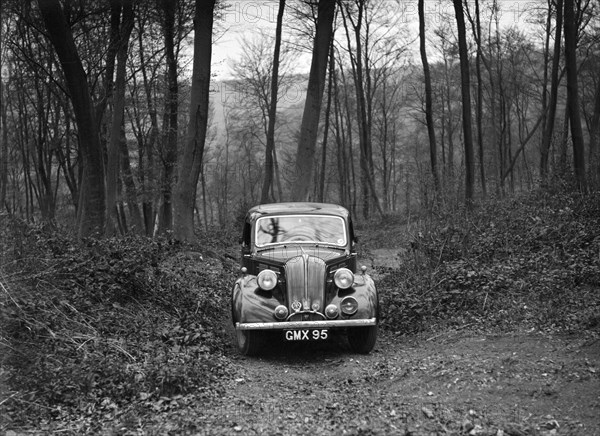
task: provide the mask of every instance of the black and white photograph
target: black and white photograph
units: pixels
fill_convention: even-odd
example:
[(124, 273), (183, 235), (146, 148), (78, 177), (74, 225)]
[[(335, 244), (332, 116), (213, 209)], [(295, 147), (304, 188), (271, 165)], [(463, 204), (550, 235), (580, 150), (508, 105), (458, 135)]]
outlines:
[(600, 436), (600, 0), (0, 0), (0, 434), (6, 436), (161, 436), (165, 435), (378, 436)]

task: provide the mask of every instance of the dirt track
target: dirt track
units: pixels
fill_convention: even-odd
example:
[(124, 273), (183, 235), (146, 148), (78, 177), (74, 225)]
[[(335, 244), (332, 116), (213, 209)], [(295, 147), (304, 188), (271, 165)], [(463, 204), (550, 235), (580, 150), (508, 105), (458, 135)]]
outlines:
[(373, 352), (366, 356), (351, 354), (343, 337), (335, 337), (328, 343), (274, 343), (271, 351), (259, 358), (245, 358), (232, 355), (234, 372), (219, 398), (191, 406), (181, 417), (180, 421), (154, 427), (152, 431), (185, 431), (191, 434), (236, 434), (401, 435), (443, 435), (447, 434), (492, 435), (600, 435), (600, 342), (573, 337), (554, 337), (531, 333), (507, 336), (487, 336), (464, 332), (451, 332), (436, 337), (396, 338), (384, 333)]

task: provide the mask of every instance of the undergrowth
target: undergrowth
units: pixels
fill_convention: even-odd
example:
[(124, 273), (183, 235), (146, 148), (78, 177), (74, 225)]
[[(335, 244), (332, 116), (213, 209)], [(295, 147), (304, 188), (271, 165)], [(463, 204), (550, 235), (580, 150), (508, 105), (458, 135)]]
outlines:
[(548, 331), (575, 332), (585, 330), (599, 332), (600, 322), (600, 194), (580, 195), (569, 193), (551, 193), (540, 191), (517, 198), (487, 201), (477, 205), (470, 211), (454, 211), (422, 221), (405, 232), (410, 238), (398, 242), (399, 269), (380, 269), (381, 279), (377, 285), (380, 290), (383, 326), (395, 332), (408, 333), (473, 326), (496, 330), (537, 329)]
[(223, 353), (230, 341), (225, 339), (229, 315), (227, 309), (230, 266), (214, 258), (204, 259), (201, 247), (175, 245), (164, 239), (133, 238), (77, 241), (60, 231), (13, 222), (2, 231), (2, 256), (0, 282), (0, 310), (2, 369), (1, 414), (4, 418), (3, 427), (21, 427), (30, 425), (48, 430), (64, 416), (75, 414), (82, 416), (82, 429), (93, 430), (95, 423), (116, 418), (131, 406), (152, 411), (170, 406), (170, 399), (192, 394), (197, 397), (215, 395), (220, 380), (228, 369)]

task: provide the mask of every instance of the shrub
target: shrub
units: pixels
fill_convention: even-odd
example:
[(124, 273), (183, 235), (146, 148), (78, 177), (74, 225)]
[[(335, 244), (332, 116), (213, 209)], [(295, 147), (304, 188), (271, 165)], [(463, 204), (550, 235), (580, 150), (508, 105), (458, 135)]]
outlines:
[(12, 396), (2, 403), (1, 413), (12, 423), (22, 425), (28, 420), (55, 419), (66, 410), (100, 415), (111, 413), (141, 397), (147, 402), (168, 396), (213, 389), (218, 378), (227, 368), (221, 356), (229, 342), (224, 328), (229, 321), (228, 294), (222, 290), (227, 270), (215, 259), (204, 259), (197, 246), (183, 246), (161, 239), (134, 237), (77, 241), (64, 232), (17, 223), (2, 231), (10, 236), (17, 247), (11, 251), (9, 244), (3, 245), (4, 273), (1, 277), (0, 320), (6, 340), (1, 343), (2, 362), (4, 381)]
[(480, 326), (511, 329), (520, 326), (548, 329), (578, 330), (596, 326), (600, 297), (595, 290), (600, 286), (600, 201), (598, 193), (583, 197), (575, 194), (557, 193), (550, 194), (542, 191), (514, 199), (492, 200), (479, 205), (472, 211), (444, 215), (435, 221), (424, 222), (411, 240), (409, 250), (400, 251), (401, 268), (383, 272), (379, 285), (385, 298), (382, 310), (383, 325), (395, 331), (414, 332), (450, 325), (476, 324)]

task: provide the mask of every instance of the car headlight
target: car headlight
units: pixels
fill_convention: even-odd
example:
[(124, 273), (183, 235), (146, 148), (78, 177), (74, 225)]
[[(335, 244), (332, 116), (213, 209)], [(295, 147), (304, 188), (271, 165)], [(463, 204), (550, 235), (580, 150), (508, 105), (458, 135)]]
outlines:
[(260, 288), (267, 291), (272, 290), (277, 284), (277, 277), (276, 273), (271, 270), (267, 269), (260, 272), (257, 277), (257, 282)]
[(340, 306), (343, 313), (347, 315), (352, 315), (356, 313), (358, 309), (358, 304), (357, 300), (353, 297), (349, 296), (350, 297), (345, 297), (341, 302)]
[(341, 289), (346, 289), (352, 286), (354, 279), (354, 275), (349, 269), (345, 268), (340, 268), (335, 272), (334, 277), (334, 281), (337, 287)]

